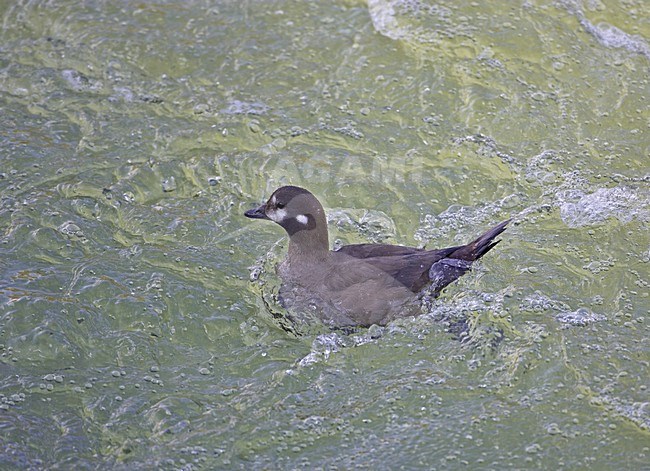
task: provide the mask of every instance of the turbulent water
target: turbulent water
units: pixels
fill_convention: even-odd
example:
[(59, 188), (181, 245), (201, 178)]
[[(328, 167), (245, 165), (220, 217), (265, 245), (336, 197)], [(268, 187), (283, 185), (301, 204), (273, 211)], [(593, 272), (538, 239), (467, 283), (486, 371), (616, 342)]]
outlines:
[[(34, 0), (0, 3), (0, 469), (496, 469), (644, 469), (650, 456), (649, 370), (650, 282), (650, 113), (649, 108), (650, 34), (645, 1), (338, 1), (334, 2), (268, 1), (51, 2)], [(280, 227), (243, 218), (243, 212), (264, 200), (276, 187), (288, 183), (307, 187), (326, 205), (332, 245), (373, 241), (437, 248), (466, 243), (502, 219), (514, 218), (498, 246), (471, 272), (423, 307), (424, 315), (366, 329), (333, 331), (307, 317), (292, 323), (277, 301), (279, 282), (274, 270), (287, 248)]]

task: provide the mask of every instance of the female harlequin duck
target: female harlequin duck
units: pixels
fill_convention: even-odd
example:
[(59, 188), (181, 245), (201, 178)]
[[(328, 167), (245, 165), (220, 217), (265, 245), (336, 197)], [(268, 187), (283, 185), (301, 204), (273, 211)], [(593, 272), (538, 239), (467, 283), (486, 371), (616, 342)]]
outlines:
[(283, 285), (280, 294), (286, 307), (298, 309), (317, 306), (319, 318), (334, 327), (383, 325), (397, 318), (421, 314), (419, 299), (424, 292), (436, 296), (449, 284), (470, 270), (472, 264), (500, 242), (494, 239), (504, 231), (510, 220), (502, 222), (467, 245), (431, 250), (384, 244), (357, 244), (344, 246), (334, 251), (329, 250), (327, 221), (322, 205), (311, 192), (296, 186), (284, 186), (274, 192), (266, 204), (245, 212), (245, 217), (272, 220), (284, 228), (289, 236), (288, 256), (278, 269)]

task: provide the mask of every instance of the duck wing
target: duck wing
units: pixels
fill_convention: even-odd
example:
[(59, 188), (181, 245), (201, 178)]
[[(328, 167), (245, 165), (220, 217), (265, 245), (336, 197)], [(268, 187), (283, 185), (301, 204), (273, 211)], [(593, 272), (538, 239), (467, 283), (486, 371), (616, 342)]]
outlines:
[(416, 248), (398, 245), (380, 244), (353, 244), (340, 247), (336, 252), (356, 258), (363, 259), (374, 257), (383, 257), (390, 256), (407, 255), (425, 252), (425, 250)]
[(380, 269), (414, 293), (420, 292), (425, 286), (431, 282), (430, 272), (432, 267), (446, 260), (448, 256), (456, 250), (456, 247), (446, 249), (426, 251), (421, 251), (406, 255), (383, 257), (373, 257), (364, 259), (365, 262), (374, 266)]
[(376, 285), (378, 290), (401, 286), (412, 293), (417, 293), (430, 282), (429, 274), (431, 267), (457, 249), (457, 247), (447, 249), (428, 251), (396, 246), (386, 246), (397, 248), (390, 255), (386, 255), (384, 247), (380, 250), (372, 244), (362, 244), (368, 246), (352, 252), (357, 255), (371, 255), (375, 253), (383, 253), (379, 256), (355, 257), (343, 249), (332, 254), (336, 260), (334, 265), (336, 268), (325, 278), (325, 283), (329, 289), (334, 290), (346, 289), (353, 285), (366, 283), (370, 280)]
[(373, 279), (385, 277), (384, 285), (388, 286), (396, 283), (412, 292), (418, 292), (427, 282), (427, 269), (434, 260), (428, 261), (431, 257), (426, 250), (399, 245), (379, 244), (353, 244), (344, 246), (333, 253), (337, 259), (344, 260), (343, 265), (347, 265), (342, 276), (348, 283), (354, 281), (350, 278), (358, 279), (359, 284), (365, 282), (364, 277), (371, 275)]
[(465, 245), (436, 250), (427, 250), (395, 245), (377, 244), (357, 244), (344, 246), (332, 254), (342, 261), (342, 275), (338, 277), (339, 283), (361, 283), (370, 277), (374, 279), (387, 277), (383, 283), (387, 286), (396, 282), (416, 294), (429, 284), (433, 289), (432, 293), (437, 296), (444, 288), (471, 269), (472, 262), (480, 258), (500, 242), (494, 239), (504, 231), (510, 220), (506, 220), (484, 233), (471, 243)]

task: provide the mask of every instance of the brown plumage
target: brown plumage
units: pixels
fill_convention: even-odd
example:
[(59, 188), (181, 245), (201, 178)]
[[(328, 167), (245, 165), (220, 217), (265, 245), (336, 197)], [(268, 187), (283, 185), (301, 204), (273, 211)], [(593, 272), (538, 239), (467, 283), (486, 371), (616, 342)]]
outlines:
[(265, 204), (244, 214), (250, 218), (273, 220), (286, 230), (290, 238), (287, 258), (278, 269), (283, 282), (281, 293), (285, 306), (291, 309), (315, 309), (322, 320), (334, 326), (368, 326), (374, 324), (384, 325), (396, 318), (420, 314), (418, 299), (422, 292), (429, 292), (436, 296), (449, 284), (470, 270), (471, 264), (493, 248), (499, 241), (494, 239), (505, 230), (509, 220), (502, 222), (467, 245), (435, 250), (428, 250), (388, 244), (359, 244), (343, 246), (337, 251), (329, 251), (327, 222), (320, 202), (308, 190), (293, 186), (285, 186), (276, 190)]

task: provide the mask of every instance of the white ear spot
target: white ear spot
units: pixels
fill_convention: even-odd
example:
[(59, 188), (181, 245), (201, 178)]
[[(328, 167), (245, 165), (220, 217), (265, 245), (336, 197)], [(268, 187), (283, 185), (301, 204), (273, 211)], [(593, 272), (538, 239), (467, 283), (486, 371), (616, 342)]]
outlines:
[(308, 223), (308, 217), (305, 215), (301, 214), (297, 216), (296, 215), (296, 219), (300, 224), (304, 225), (307, 225)]

